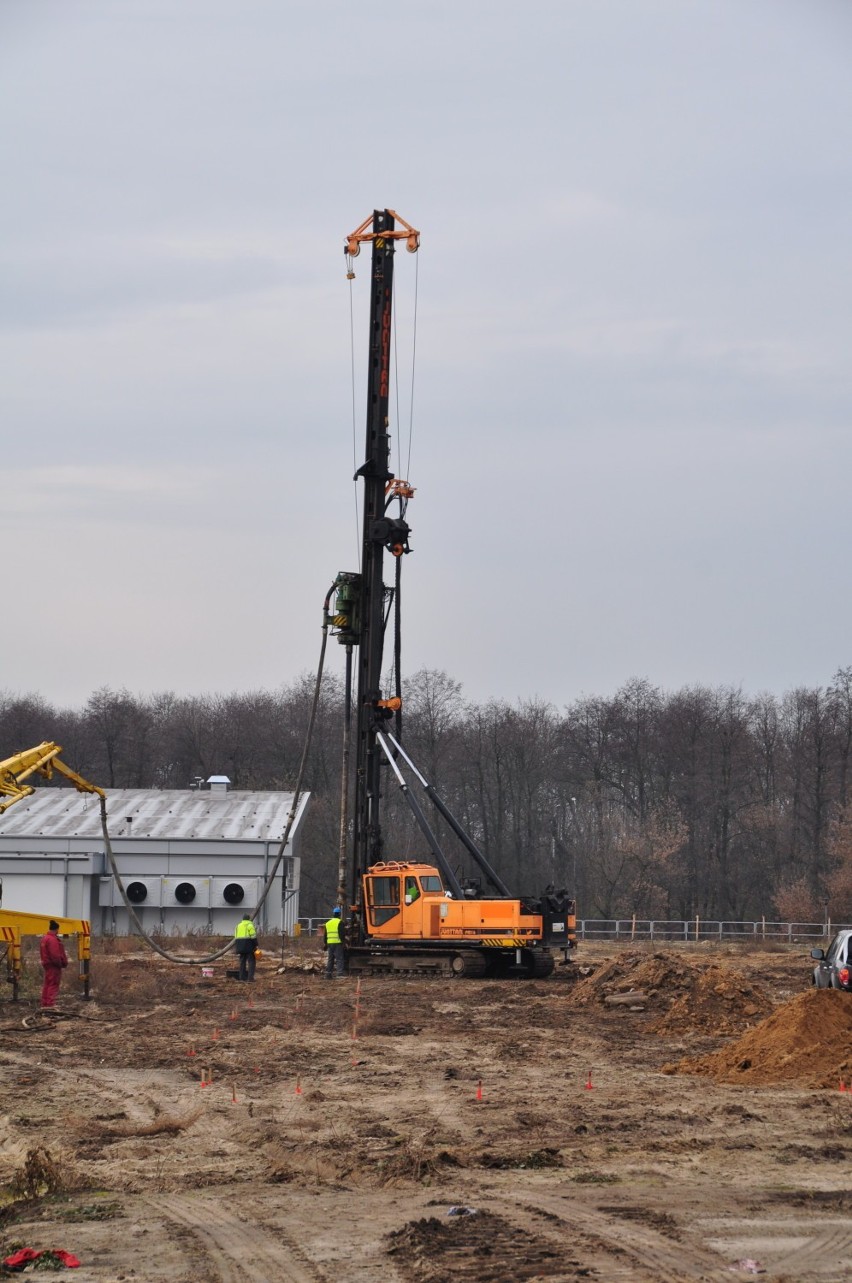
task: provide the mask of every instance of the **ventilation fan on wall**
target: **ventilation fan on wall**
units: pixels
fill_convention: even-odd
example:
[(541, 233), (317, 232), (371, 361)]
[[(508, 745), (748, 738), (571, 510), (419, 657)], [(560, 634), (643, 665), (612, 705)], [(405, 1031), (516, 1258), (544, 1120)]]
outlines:
[[(129, 873), (121, 875), (128, 902), (133, 906), (144, 908), (159, 906), (162, 901), (162, 881), (160, 877), (153, 877)], [(110, 876), (100, 878), (99, 897), (99, 906), (104, 907), (122, 908), (123, 902), (115, 877)]]
[(253, 909), (257, 905), (261, 880), (255, 877), (240, 877), (239, 879), (232, 877), (220, 876), (214, 877), (211, 881), (211, 906), (215, 908), (228, 909), (240, 906), (244, 909)]

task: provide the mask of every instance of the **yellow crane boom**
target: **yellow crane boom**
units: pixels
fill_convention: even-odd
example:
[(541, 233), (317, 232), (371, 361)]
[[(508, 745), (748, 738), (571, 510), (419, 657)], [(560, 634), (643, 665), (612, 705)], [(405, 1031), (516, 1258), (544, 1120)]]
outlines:
[(36, 747), (16, 754), (0, 763), (0, 795), (4, 796), (0, 804), (0, 815), (16, 802), (33, 793), (34, 788), (23, 782), (36, 772), (50, 781), (56, 771), (72, 782), (78, 791), (106, 797), (104, 791), (81, 776), (60, 759), (59, 755), (62, 751), (60, 746), (52, 742), (44, 742)]

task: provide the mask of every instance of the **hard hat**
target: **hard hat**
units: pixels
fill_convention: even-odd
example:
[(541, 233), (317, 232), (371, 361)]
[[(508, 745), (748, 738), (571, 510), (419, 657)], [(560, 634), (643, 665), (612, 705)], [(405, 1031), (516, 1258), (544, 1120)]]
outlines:
[(341, 911), (340, 907), (335, 907), (332, 911), (332, 916), (341, 916)]

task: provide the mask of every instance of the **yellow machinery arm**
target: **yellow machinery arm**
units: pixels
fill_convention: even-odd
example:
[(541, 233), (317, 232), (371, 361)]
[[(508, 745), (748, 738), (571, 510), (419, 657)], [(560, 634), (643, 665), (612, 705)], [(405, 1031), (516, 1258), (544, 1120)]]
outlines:
[[(78, 791), (107, 798), (103, 790), (81, 776), (60, 759), (61, 747), (53, 742), (44, 742), (36, 747), (16, 754), (0, 763), (0, 814), (36, 790), (24, 781), (36, 773), (49, 780), (57, 772), (72, 782)], [(5, 944), (8, 979), (13, 987), (13, 999), (17, 1001), (21, 970), (21, 938), (25, 936), (42, 935), (48, 930), (52, 916), (0, 909), (0, 945)], [(90, 924), (87, 920), (54, 917), (63, 935), (76, 935), (79, 973), (85, 996), (89, 995)]]
[(77, 935), (78, 973), (85, 997), (89, 998), (90, 960), (90, 941), (91, 933), (89, 921), (0, 909), (0, 945), (6, 946), (7, 978), (12, 986), (13, 1001), (17, 1001), (21, 972), (21, 937), (26, 936), (40, 936), (48, 931), (51, 920), (56, 921), (63, 935)]
[(35, 772), (50, 780), (55, 770), (69, 779), (80, 792), (96, 794), (105, 799), (103, 790), (82, 777), (60, 759), (61, 747), (53, 742), (45, 742), (34, 748), (18, 753), (0, 763), (0, 811), (0, 815), (16, 802), (33, 793), (35, 789), (23, 782)]

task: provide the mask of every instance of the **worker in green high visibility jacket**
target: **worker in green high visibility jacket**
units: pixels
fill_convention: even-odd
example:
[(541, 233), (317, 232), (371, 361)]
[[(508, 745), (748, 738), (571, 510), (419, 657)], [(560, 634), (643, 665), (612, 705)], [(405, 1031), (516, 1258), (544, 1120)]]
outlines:
[(234, 946), (239, 958), (239, 981), (254, 981), (256, 961), (255, 952), (257, 945), (257, 934), (255, 926), (249, 914), (245, 914), (242, 919), (237, 925), (235, 932)]
[(342, 924), (341, 919), (342, 915), (340, 907), (335, 907), (330, 918), (323, 925), (325, 944), (327, 955), (325, 974), (325, 979), (343, 978), (345, 974), (345, 961), (344, 948), (341, 931)]

